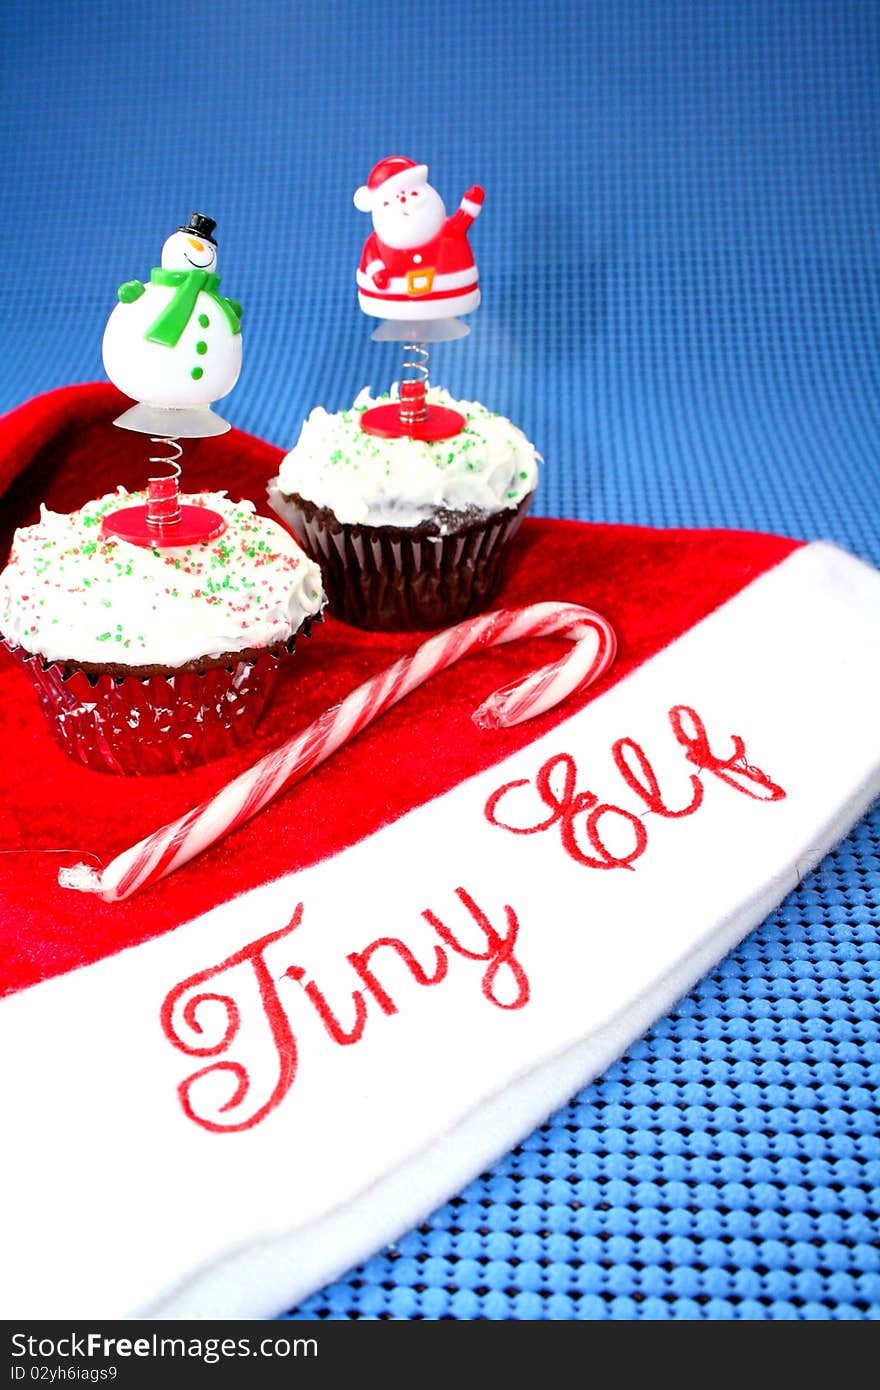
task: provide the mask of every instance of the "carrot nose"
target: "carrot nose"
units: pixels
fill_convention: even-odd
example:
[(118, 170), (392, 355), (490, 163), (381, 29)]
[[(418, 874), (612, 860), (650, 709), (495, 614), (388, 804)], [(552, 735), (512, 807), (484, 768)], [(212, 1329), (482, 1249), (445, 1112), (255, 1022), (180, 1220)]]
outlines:
[(190, 244), (196, 251), (201, 252), (205, 249), (203, 243), (199, 241), (192, 238), (188, 238)]

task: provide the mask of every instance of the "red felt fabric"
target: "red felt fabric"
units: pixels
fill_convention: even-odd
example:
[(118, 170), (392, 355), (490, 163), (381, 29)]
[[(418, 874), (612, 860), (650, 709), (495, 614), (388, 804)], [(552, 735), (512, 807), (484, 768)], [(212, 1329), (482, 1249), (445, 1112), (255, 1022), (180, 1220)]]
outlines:
[[(475, 656), (430, 681), (241, 829), (159, 884), (117, 905), (57, 887), (58, 868), (95, 854), (103, 862), (195, 805), (389, 662), (419, 645), (419, 635), (365, 634), (329, 617), (310, 639), (301, 641), (253, 743), (218, 763), (182, 774), (140, 779), (89, 771), (70, 760), (53, 741), (27, 679), (4, 651), (0, 661), (0, 993), (12, 992), (148, 939), (266, 880), (333, 854), (524, 745), (641, 663), (791, 551), (799, 542), (751, 533), (672, 531), (527, 519), (520, 534), (496, 608), (543, 600), (568, 600), (594, 607), (614, 625), (619, 639), (618, 661), (599, 685), (539, 719), (508, 731), (480, 731), (469, 716), (487, 693), (550, 658), (554, 643), (523, 642)], [(63, 388), (28, 403), (0, 421), (0, 555), (4, 563), (14, 527), (35, 520), (41, 500), (58, 511), (70, 510), (116, 486), (143, 487), (150, 441), (112, 426), (113, 417), (129, 403), (108, 385)], [(270, 517), (264, 490), (280, 459), (280, 450), (236, 430), (225, 436), (185, 445), (184, 488), (222, 488), (250, 499)]]

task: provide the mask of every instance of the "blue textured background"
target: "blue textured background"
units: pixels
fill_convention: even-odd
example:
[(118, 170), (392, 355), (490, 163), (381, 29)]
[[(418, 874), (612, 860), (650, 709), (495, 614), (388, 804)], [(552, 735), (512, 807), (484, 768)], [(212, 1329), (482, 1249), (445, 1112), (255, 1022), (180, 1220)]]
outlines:
[[(880, 564), (878, 441), (880, 8), (872, 2), (737, 0), (506, 1), (325, 3), (7, 0), (1, 5), (0, 292), (6, 347), (0, 366), (0, 410), (66, 382), (103, 378), (99, 342), (119, 281), (147, 274), (168, 232), (195, 208), (216, 218), (224, 291), (245, 304), (245, 368), (222, 412), (236, 425), (289, 448), (311, 404), (341, 408), (364, 383), (385, 387), (395, 374), (398, 349), (374, 345), (354, 299), (353, 270), (369, 225), (350, 200), (378, 157), (400, 151), (426, 162), (450, 209), (473, 180), (487, 187), (487, 208), (472, 236), (485, 296), (468, 340), (436, 349), (432, 376), (458, 394), (478, 397), (519, 422), (546, 456), (538, 514), (661, 525), (750, 528), (831, 539)], [(752, 937), (610, 1071), (422, 1227), (289, 1314), (298, 1318), (685, 1319), (876, 1318), (880, 1304), (878, 1233), (878, 924), (880, 920), (880, 817), (875, 810)]]

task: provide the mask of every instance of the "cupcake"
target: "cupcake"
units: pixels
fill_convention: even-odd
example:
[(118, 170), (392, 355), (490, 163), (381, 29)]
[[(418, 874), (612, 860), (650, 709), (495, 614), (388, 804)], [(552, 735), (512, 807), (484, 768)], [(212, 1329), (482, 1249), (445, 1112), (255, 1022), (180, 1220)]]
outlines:
[(380, 630), (436, 629), (448, 626), (484, 608), (496, 592), (509, 546), (531, 502), (537, 484), (539, 455), (520, 428), (477, 402), (454, 401), (443, 389), (432, 387), (427, 391), (427, 403), (453, 409), (465, 417), (465, 427), (455, 436), (432, 443), (409, 437), (383, 438), (361, 429), (361, 416), (380, 403), (363, 390), (350, 409), (332, 415), (319, 406), (311, 412), (293, 449), (284, 457), (277, 476), (269, 482), (269, 502), (312, 558), (320, 564), (331, 613), (359, 627)]
[(251, 736), (266, 705), (279, 664), (292, 653), (297, 636), (321, 617), (324, 599), (319, 569), (276, 521), (257, 515), (250, 501), (231, 501), (224, 492), (183, 496), (180, 501), (220, 513), (226, 528), (214, 539), (183, 546), (138, 546), (104, 532), (101, 520), (129, 497), (122, 490), (93, 501), (69, 515), (42, 508), (39, 522), (16, 531), (8, 563), (0, 576), (0, 638), (30, 677), (54, 735), (67, 752), (89, 767), (127, 774), (162, 773), (218, 758)]

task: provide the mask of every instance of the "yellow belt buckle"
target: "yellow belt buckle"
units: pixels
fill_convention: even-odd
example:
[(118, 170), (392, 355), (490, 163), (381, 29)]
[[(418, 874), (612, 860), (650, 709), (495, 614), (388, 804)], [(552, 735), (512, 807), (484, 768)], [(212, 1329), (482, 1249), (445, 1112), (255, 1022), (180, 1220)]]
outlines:
[(409, 296), (418, 296), (429, 293), (432, 287), (435, 273), (434, 267), (411, 269), (407, 274), (407, 292)]

